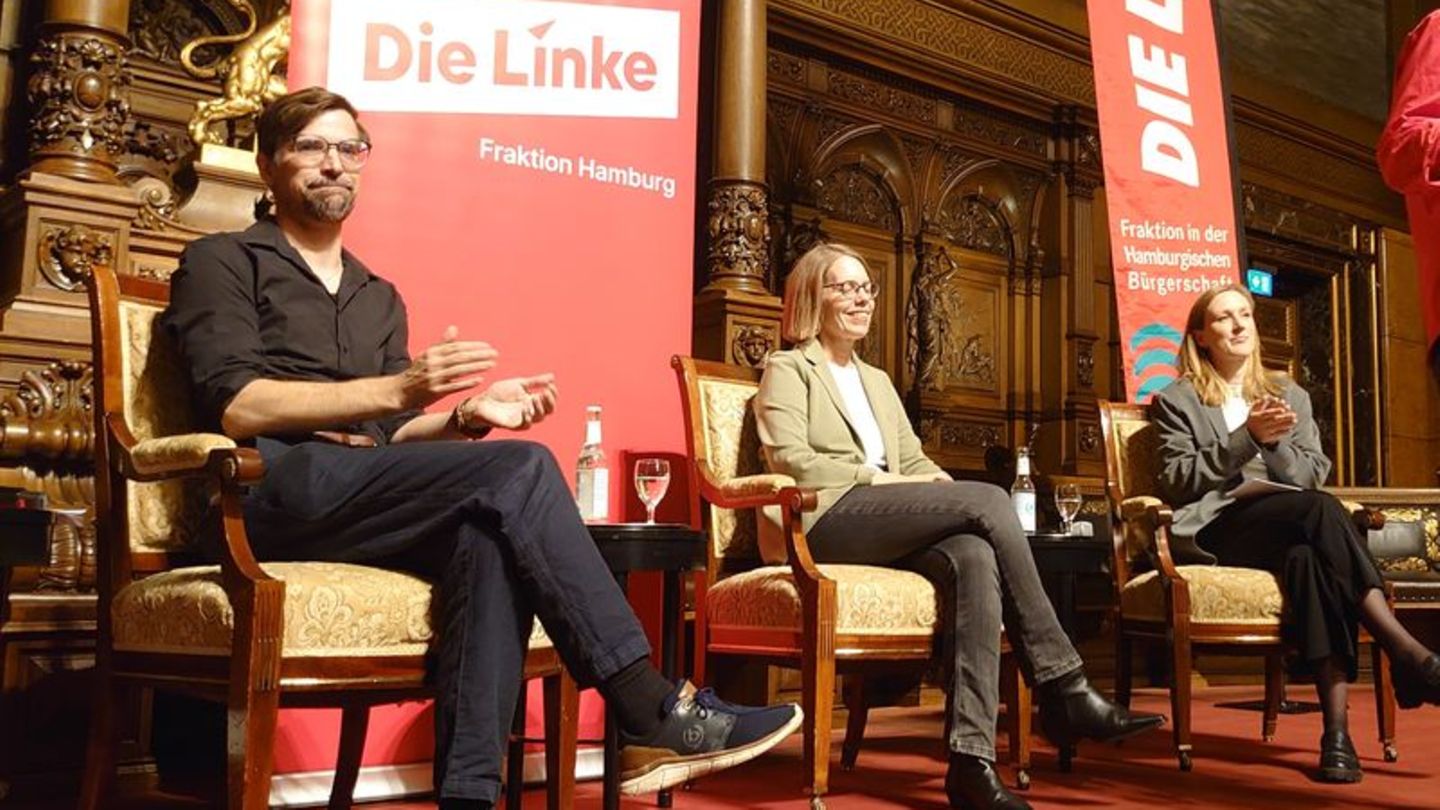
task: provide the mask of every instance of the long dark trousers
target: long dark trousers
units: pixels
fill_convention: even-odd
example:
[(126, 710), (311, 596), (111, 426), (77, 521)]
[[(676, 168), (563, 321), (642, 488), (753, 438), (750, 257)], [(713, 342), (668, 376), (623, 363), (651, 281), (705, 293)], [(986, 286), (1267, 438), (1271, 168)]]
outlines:
[(371, 448), (352, 448), (313, 442), (293, 446), (262, 440), (258, 444), (267, 464), (267, 476), (245, 501), (245, 524), (258, 557), (266, 561), (315, 560), (370, 563), (409, 570), (438, 582), (438, 600), (434, 610), (437, 645), (433, 676), (436, 689), (435, 785), (440, 797), (497, 800), (506, 738), (514, 712), (533, 616), (539, 616), (568, 670), (582, 686), (594, 686), (649, 653), (647, 639), (581, 521), (568, 486), (547, 448), (524, 441), (428, 442)]
[(972, 482), (934, 482), (855, 487), (831, 507), (808, 533), (813, 555), (821, 562), (875, 564), (918, 571), (936, 585), (942, 622), (940, 645), (947, 673), (947, 740), (950, 750), (993, 760), (998, 699), (1002, 621), (1020, 655), (1020, 665), (1033, 683), (1043, 683), (1079, 668), (1082, 662), (1060, 625), (1038, 575), (1030, 548), (1007, 493), (994, 485)]
[(1272, 494), (1238, 501), (1224, 508), (1195, 538), (1199, 545), (1216, 556), (1222, 564), (1268, 571), (1278, 576), (1285, 599), (1281, 636), (1298, 651), (1298, 662), (1310, 671), (1330, 656), (1344, 661), (1350, 681), (1355, 679), (1358, 659), (1359, 604), (1370, 588), (1383, 588), (1383, 581), (1345, 507), (1333, 496), (1319, 490)]

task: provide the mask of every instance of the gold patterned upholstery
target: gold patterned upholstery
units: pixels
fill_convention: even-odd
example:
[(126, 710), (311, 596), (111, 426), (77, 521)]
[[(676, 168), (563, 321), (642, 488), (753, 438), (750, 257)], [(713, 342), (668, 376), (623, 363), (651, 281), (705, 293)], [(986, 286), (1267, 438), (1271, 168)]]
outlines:
[[(263, 570), (286, 583), (283, 654), (287, 657), (354, 656), (416, 656), (425, 654), (434, 635), (431, 619), (432, 585), (424, 579), (401, 572), (344, 563), (263, 563)], [(118, 592), (112, 606), (115, 649), (134, 652), (173, 652), (202, 655), (230, 656), (234, 616), (221, 584), (219, 566), (172, 569), (134, 582)], [(532, 650), (554, 646), (538, 619), (533, 624), (529, 645)]]
[(148, 439), (138, 442), (132, 449), (132, 462), (138, 472), (148, 475), (192, 469), (204, 465), (211, 451), (217, 449), (229, 449), (237, 446), (234, 441), (224, 435), (202, 433)]
[[(433, 633), (430, 620), (431, 584), (413, 575), (358, 565), (308, 562), (263, 564), (265, 572), (285, 582), (284, 656), (423, 656)], [(116, 595), (112, 608), (115, 649), (140, 652), (179, 652), (207, 655), (230, 655), (234, 615), (222, 587), (219, 565), (168, 570), (130, 584)]]
[[(761, 450), (751, 402), (759, 387), (755, 383), (703, 378), (698, 383), (706, 452), (712, 473), (718, 481), (727, 482), (740, 477), (766, 474), (761, 461)], [(739, 511), (712, 507), (711, 539), (717, 558), (755, 559), (759, 557), (756, 510)]]
[[(1270, 572), (1224, 566), (1182, 565), (1176, 568), (1189, 585), (1191, 624), (1217, 623), (1273, 626), (1281, 619), (1282, 597), (1279, 583)], [(1150, 571), (1135, 577), (1125, 584), (1120, 596), (1122, 615), (1131, 620), (1165, 621), (1166, 616), (1162, 587), (1156, 572)]]
[[(912, 572), (861, 565), (819, 565), (820, 571), (837, 582), (836, 632), (842, 634), (931, 635), (934, 630), (936, 619), (936, 601), (933, 585), (922, 576)], [(801, 600), (789, 566), (767, 566), (731, 576), (716, 583), (707, 594), (708, 619), (712, 626), (801, 630)]]
[[(123, 398), (127, 423), (140, 442), (193, 433), (197, 424), (188, 395), (188, 383), (175, 349), (164, 330), (155, 327), (164, 307), (153, 302), (123, 299), (119, 303)], [(131, 548), (137, 551), (173, 551), (183, 549), (193, 536), (209, 504), (204, 480), (191, 478), (148, 483), (130, 482), (127, 506)]]

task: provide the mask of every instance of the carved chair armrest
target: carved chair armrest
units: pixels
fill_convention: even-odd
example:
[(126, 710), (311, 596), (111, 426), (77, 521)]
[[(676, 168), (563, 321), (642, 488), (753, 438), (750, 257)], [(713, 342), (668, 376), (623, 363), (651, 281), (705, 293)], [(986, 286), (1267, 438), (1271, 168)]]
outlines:
[[(1127, 551), (1142, 551), (1148, 556), (1164, 581), (1183, 580), (1177, 570), (1171, 547), (1174, 541), (1168, 529), (1173, 522), (1173, 510), (1158, 498), (1151, 496), (1135, 496), (1126, 499), (1120, 503), (1120, 516), (1126, 527)], [(1133, 548), (1130, 531), (1132, 526), (1148, 536), (1143, 548)]]
[(760, 474), (733, 478), (704, 487), (706, 499), (719, 508), (735, 509), (752, 508), (771, 505), (784, 506), (788, 500), (786, 489), (796, 489), (796, 482), (792, 477), (780, 474)]
[(813, 560), (801, 524), (800, 514), (817, 508), (818, 498), (816, 491), (797, 487), (793, 478), (782, 474), (762, 474), (732, 478), (722, 482), (716, 479), (707, 470), (701, 470), (700, 485), (702, 496), (714, 506), (729, 509), (758, 508), (768, 506), (779, 506), (782, 511), (782, 525), (785, 536), (787, 557), (802, 593), (814, 587), (820, 580), (829, 581), (819, 570)]

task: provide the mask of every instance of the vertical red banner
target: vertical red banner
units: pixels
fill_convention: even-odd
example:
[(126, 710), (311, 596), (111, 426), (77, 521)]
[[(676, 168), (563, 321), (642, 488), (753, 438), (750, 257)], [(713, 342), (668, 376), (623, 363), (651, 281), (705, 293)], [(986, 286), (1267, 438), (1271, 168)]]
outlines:
[[(631, 470), (619, 469), (626, 450), (683, 451), (682, 423), (670, 355), (690, 351), (700, 0), (628, 0), (553, 2), (538, 0), (292, 0), (291, 89), (319, 84), (348, 97), (375, 145), (362, 176), (357, 206), (345, 229), (345, 245), (373, 271), (396, 285), (408, 306), (412, 352), (439, 340), (447, 324), (457, 325), (463, 338), (489, 341), (501, 354), (494, 378), (554, 371), (561, 402), (555, 414), (523, 437), (547, 443), (567, 473), (575, 468), (588, 403), (604, 407), (604, 445), (611, 464), (610, 515), (620, 519), (621, 487), (631, 487)], [(366, 765), (423, 760), (429, 756), (429, 724), (411, 708), (379, 713), (367, 741)], [(332, 716), (322, 721), (291, 714), (282, 718), (276, 770), (324, 769), (333, 765)]]
[(1214, 11), (1211, 0), (1089, 0), (1088, 9), (1116, 293), (1128, 400), (1144, 402), (1176, 378), (1176, 359), (1188, 310), (1195, 297), (1208, 288), (1236, 283), (1241, 277), (1243, 252), (1237, 227), (1228, 107), (1217, 46)]

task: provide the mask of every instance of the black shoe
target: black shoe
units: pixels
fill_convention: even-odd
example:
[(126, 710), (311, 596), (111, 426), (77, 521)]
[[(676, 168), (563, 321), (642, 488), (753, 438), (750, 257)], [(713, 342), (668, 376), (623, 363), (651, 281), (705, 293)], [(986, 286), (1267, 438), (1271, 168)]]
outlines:
[(1051, 743), (1064, 750), (1084, 739), (1108, 742), (1121, 740), (1160, 726), (1166, 721), (1163, 715), (1131, 711), (1109, 700), (1089, 685), (1079, 669), (1041, 685), (1040, 716), (1042, 732)]
[(1321, 736), (1320, 747), (1319, 778), (1322, 782), (1353, 783), (1361, 781), (1364, 773), (1350, 737), (1346, 730), (1328, 730)]
[(972, 755), (951, 753), (945, 786), (951, 808), (962, 808), (966, 810), (1032, 810), (1031, 805), (1008, 790), (1001, 781), (990, 761)]
[(1392, 681), (1398, 706), (1406, 709), (1415, 708), (1425, 703), (1440, 705), (1440, 655), (1432, 653), (1417, 667), (1395, 662), (1392, 671)]
[(800, 726), (804, 714), (798, 705), (792, 704), (756, 708), (734, 705), (721, 700), (709, 689), (697, 691), (688, 681), (682, 681), (665, 703), (666, 716), (657, 730), (641, 740), (622, 734), (620, 740), (621, 794), (632, 795), (658, 791), (750, 760), (775, 746)]

